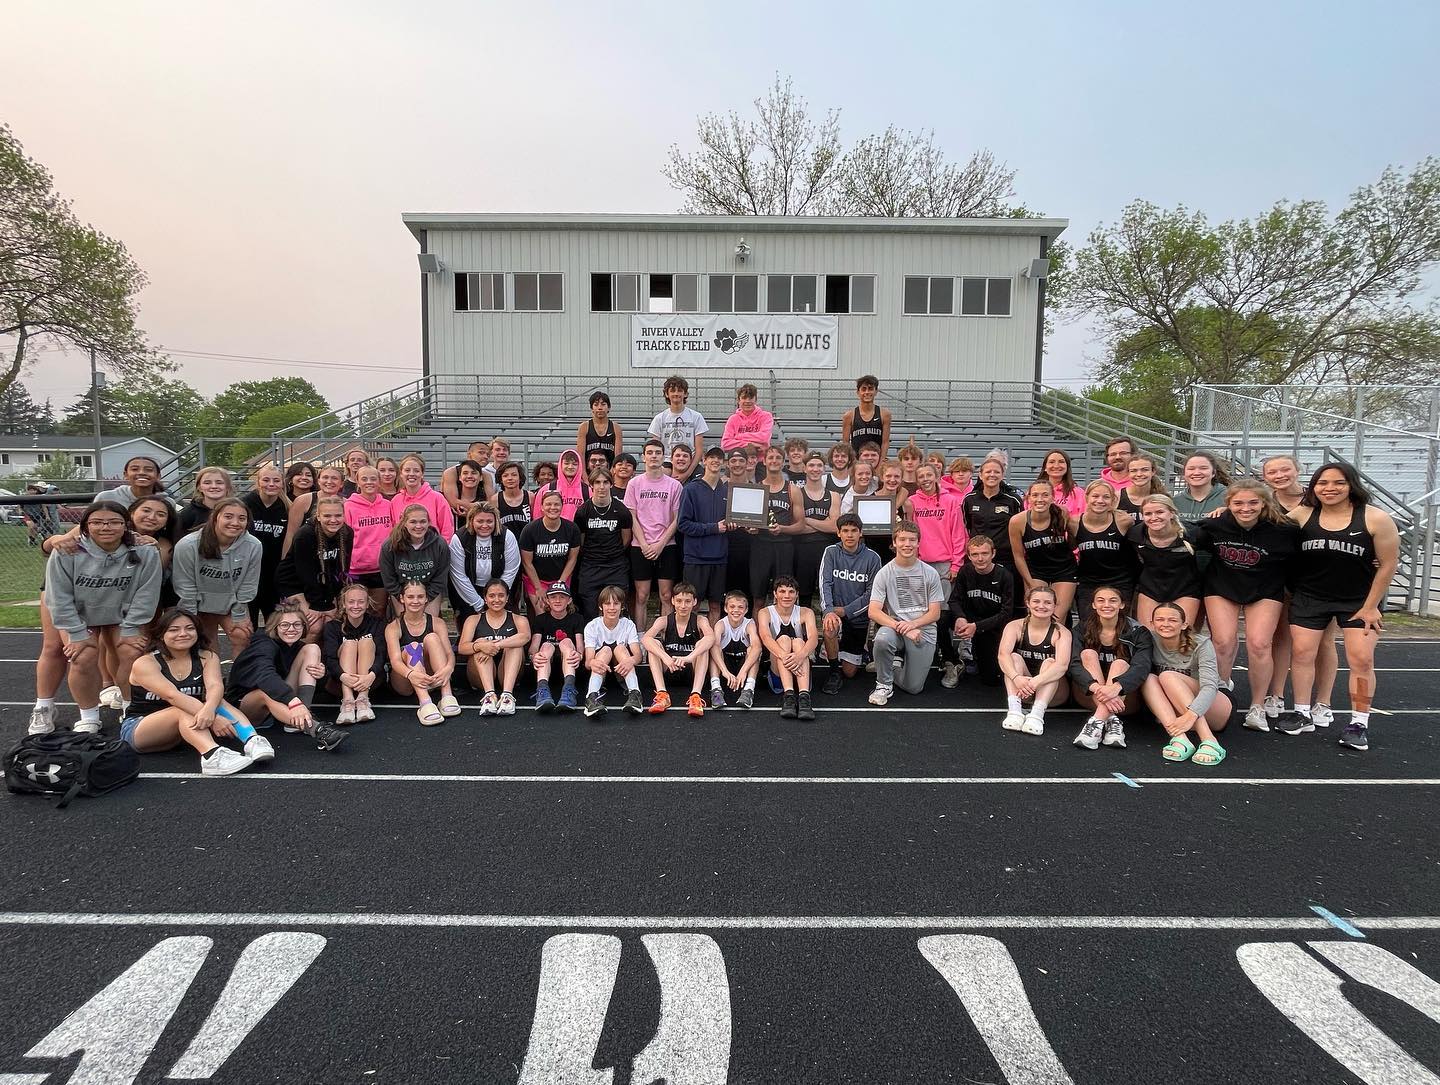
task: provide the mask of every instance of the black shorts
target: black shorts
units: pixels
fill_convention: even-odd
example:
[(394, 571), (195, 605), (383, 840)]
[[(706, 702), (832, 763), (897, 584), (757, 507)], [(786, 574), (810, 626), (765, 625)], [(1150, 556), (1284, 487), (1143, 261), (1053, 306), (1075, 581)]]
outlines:
[(655, 580), (674, 582), (680, 579), (682, 568), (682, 553), (679, 544), (672, 543), (664, 548), (657, 559), (651, 560), (645, 557), (640, 547), (632, 546), (630, 552), (630, 567), (633, 580), (636, 584), (645, 583)]
[(731, 674), (738, 674), (744, 665), (749, 652), (749, 646), (732, 643), (720, 652), (726, 668)]
[(843, 617), (839, 634), (838, 654), (841, 660), (857, 664), (862, 662), (869, 626), (868, 617), (854, 622)]
[(351, 580), (362, 585), (369, 590), (378, 590), (384, 588), (384, 583), (381, 575), (378, 571), (370, 573), (351, 573)]
[(1364, 621), (1352, 617), (1364, 605), (1364, 601), (1339, 603), (1333, 600), (1323, 599), (1297, 594), (1290, 602), (1289, 624), (1305, 629), (1323, 631), (1333, 619), (1339, 628), (1364, 628)]
[(683, 580), (691, 584), (696, 590), (696, 601), (722, 603), (726, 592), (726, 564), (708, 564), (700, 565), (686, 563), (683, 568)]

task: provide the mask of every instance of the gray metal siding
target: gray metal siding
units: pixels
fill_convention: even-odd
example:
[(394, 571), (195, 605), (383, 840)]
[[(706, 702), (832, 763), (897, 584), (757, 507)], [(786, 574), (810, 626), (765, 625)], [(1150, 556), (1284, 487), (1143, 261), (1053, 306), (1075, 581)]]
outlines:
[[(893, 378), (1031, 380), (1033, 373), (1040, 288), (1018, 273), (1036, 255), (1037, 239), (1023, 236), (777, 233), (746, 235), (753, 254), (743, 266), (732, 256), (740, 232), (430, 229), (426, 244), (449, 271), (428, 277), (430, 371), (436, 374), (561, 372), (614, 375), (630, 372), (628, 345), (630, 314), (590, 312), (591, 272), (694, 273), (701, 275), (701, 307), (708, 305), (705, 274), (873, 274), (876, 278), (875, 315), (839, 315), (839, 369), (816, 374), (853, 377), (872, 370)], [(454, 272), (559, 272), (565, 276), (565, 312), (454, 312)], [(901, 313), (903, 278), (908, 275), (1008, 277), (1012, 282), (1012, 311), (1009, 317), (905, 316)], [(513, 309), (513, 283), (507, 279), (507, 308)]]

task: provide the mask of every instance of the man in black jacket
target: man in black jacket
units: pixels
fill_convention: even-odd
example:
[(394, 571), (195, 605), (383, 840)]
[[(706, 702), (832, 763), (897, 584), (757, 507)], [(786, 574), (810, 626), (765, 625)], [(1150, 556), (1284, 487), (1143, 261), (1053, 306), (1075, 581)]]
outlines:
[(987, 535), (976, 535), (967, 544), (967, 560), (957, 574), (949, 603), (955, 637), (970, 641), (975, 666), (983, 685), (998, 685), (1000, 681), (998, 654), (1001, 635), (1014, 607), (1014, 578), (1009, 570), (995, 563), (995, 545)]

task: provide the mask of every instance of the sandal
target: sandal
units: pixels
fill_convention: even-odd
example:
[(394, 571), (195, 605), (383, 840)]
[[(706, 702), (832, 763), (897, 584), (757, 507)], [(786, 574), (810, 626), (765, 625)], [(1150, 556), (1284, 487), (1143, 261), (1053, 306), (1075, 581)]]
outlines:
[(443, 723), (445, 717), (437, 706), (431, 702), (427, 702), (417, 707), (417, 715), (422, 726), (433, 726)]
[(1178, 735), (1171, 738), (1162, 751), (1162, 755), (1167, 761), (1178, 762), (1189, 760), (1195, 752), (1196, 746), (1184, 735)]
[(1192, 758), (1193, 763), (1205, 766), (1214, 766), (1219, 764), (1227, 757), (1227, 751), (1215, 741), (1207, 740), (1200, 743)]
[(452, 694), (448, 694), (441, 697), (438, 702), (438, 708), (443, 717), (449, 718), (459, 715), (462, 711), (457, 699)]

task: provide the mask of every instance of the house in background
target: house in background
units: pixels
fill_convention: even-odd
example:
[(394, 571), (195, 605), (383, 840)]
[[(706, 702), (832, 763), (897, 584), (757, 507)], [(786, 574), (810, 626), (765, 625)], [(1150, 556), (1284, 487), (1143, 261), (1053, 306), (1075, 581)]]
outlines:
[[(0, 478), (29, 473), (61, 456), (66, 456), (73, 460), (84, 478), (95, 479), (95, 438), (88, 436), (43, 435), (39, 436), (0, 434)], [(175, 455), (174, 451), (148, 438), (136, 436), (101, 436), (102, 461), (98, 480), (116, 483), (121, 479), (125, 462), (135, 455), (149, 455), (163, 465)]]

